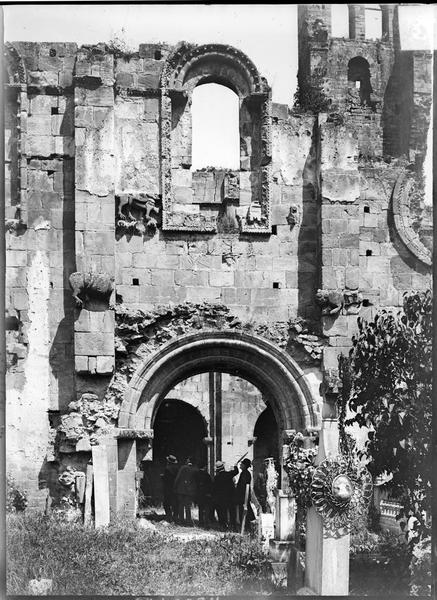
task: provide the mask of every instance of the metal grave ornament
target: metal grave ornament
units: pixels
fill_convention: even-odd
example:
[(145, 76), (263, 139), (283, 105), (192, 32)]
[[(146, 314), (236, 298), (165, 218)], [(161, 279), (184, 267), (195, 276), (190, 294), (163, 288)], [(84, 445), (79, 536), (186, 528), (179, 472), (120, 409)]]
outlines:
[(326, 459), (316, 469), (312, 479), (311, 488), (311, 499), (314, 506), (322, 517), (327, 537), (340, 537), (350, 532), (352, 522), (364, 516), (372, 494), (373, 485), (371, 476), (366, 467), (354, 463), (343, 457), (337, 457), (332, 459)]

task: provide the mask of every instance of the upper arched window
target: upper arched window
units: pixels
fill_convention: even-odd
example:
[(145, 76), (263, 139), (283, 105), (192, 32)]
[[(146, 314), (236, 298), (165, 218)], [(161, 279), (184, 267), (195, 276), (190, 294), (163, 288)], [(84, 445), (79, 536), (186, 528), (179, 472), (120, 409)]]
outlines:
[(191, 110), (192, 120), (192, 171), (208, 167), (236, 170), (240, 168), (239, 102), (238, 96), (226, 86), (214, 83), (210, 83), (198, 86), (193, 90)]
[(371, 97), (372, 89), (370, 79), (370, 70), (368, 61), (362, 57), (358, 56), (351, 59), (348, 64), (348, 76), (349, 94), (351, 101), (355, 96), (356, 100), (356, 104), (364, 106), (371, 106)]
[(382, 38), (382, 13), (381, 9), (378, 5), (374, 4), (365, 4), (365, 38), (371, 40), (377, 40)]
[(331, 27), (332, 37), (345, 38), (349, 38), (349, 12), (347, 4), (333, 4), (331, 7)]
[(266, 80), (261, 77), (252, 61), (237, 49), (219, 44), (189, 45), (181, 43), (168, 59), (161, 76), (161, 154), (163, 230), (222, 232), (270, 233), (270, 199), (271, 125), (270, 112), (271, 92)]

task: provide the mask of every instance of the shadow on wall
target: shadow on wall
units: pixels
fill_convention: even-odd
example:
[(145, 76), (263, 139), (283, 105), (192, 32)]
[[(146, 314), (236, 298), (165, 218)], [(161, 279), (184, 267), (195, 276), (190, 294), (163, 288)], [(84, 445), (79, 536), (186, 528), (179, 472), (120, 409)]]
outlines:
[[(62, 304), (64, 316), (59, 323), (49, 351), (49, 362), (52, 374), (57, 382), (57, 398), (52, 398), (50, 403), (49, 424), (52, 431), (59, 425), (59, 412), (65, 412), (70, 402), (76, 399), (75, 390), (74, 322), (75, 305), (69, 285), (69, 275), (76, 270), (75, 249), (75, 179), (74, 158), (68, 156), (71, 152), (71, 142), (74, 131), (74, 98), (67, 98), (65, 111), (60, 128), (60, 132), (63, 137), (64, 147), (63, 170), (62, 229), (62, 247), (55, 254), (62, 252)], [(57, 498), (63, 491), (58, 481), (62, 459), (50, 461), (46, 457), (40, 469), (38, 479), (39, 489), (48, 489), (47, 504), (45, 508), (49, 508), (49, 498)], [(57, 295), (53, 293), (54, 302), (57, 302)]]
[(411, 112), (413, 104), (413, 58), (411, 53), (400, 53), (396, 58), (384, 95), (382, 118), (383, 132), (383, 152), (384, 156), (408, 156), (410, 142)]
[(298, 239), (298, 308), (297, 313), (299, 317), (312, 319), (318, 317), (319, 309), (316, 304), (316, 292), (319, 286), (320, 272), (318, 267), (320, 260), (320, 211), (318, 173), (318, 122), (315, 118), (312, 135), (312, 141), (310, 150), (304, 165), (302, 177), (302, 213)]

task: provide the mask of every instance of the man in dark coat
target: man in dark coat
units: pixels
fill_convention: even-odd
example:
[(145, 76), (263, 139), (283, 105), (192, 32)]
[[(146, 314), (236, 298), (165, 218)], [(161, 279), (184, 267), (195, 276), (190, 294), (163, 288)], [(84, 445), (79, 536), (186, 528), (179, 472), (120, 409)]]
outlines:
[(251, 463), (250, 459), (246, 458), (240, 462), (241, 470), (235, 492), (236, 504), (238, 508), (239, 520), (240, 524), (242, 524), (244, 513), (246, 494), (246, 487), (249, 486), (249, 491), (246, 506), (247, 510), (245, 522), (245, 529), (248, 529), (249, 523), (255, 519), (255, 516), (251, 507), (250, 500), (251, 502), (251, 474), (249, 470)]
[(196, 474), (197, 492), (197, 501), (199, 512), (199, 525), (208, 528), (210, 523), (210, 516), (212, 504), (212, 487), (213, 483), (211, 477), (207, 471), (206, 465), (203, 465)]
[(254, 491), (257, 498), (261, 506), (263, 513), (271, 512), (270, 508), (267, 502), (267, 467), (270, 459), (264, 459), (262, 467), (255, 480), (254, 485)]
[(224, 528), (229, 528), (236, 531), (235, 488), (232, 478), (238, 474), (238, 467), (235, 465), (232, 471), (225, 471), (225, 467), (223, 461), (216, 461), (216, 473), (213, 484), (213, 503), (218, 516), (219, 523)]
[(166, 465), (163, 475), (162, 473), (163, 489), (163, 504), (167, 520), (171, 522), (177, 519), (178, 511), (178, 507), (177, 498), (174, 489), (174, 484), (179, 468), (176, 457), (172, 455), (166, 456)]
[(197, 492), (196, 479), (196, 474), (197, 470), (193, 464), (190, 458), (188, 458), (185, 465), (182, 466), (176, 477), (174, 485), (174, 490), (177, 495), (178, 501), (178, 509), (179, 516), (178, 520), (182, 523), (192, 526), (193, 524), (191, 513), (192, 502), (195, 500)]

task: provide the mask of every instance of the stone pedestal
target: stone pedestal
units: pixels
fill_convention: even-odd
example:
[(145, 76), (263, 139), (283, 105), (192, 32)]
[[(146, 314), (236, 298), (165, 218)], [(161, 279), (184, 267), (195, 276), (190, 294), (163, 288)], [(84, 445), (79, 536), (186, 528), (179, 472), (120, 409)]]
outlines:
[[(349, 554), (350, 538), (349, 534), (339, 537), (330, 537), (323, 523), (322, 517), (312, 506), (307, 513), (306, 551), (305, 562), (305, 585), (318, 595), (348, 595), (349, 585)], [(332, 417), (324, 417), (319, 442), (319, 451), (316, 461), (318, 465), (327, 458), (333, 458), (339, 454), (339, 436), (337, 419)], [(324, 413), (329, 415), (329, 410)]]
[(274, 539), (269, 539), (269, 551), (271, 559), (276, 562), (283, 562), (287, 563), (289, 558), (293, 542), (289, 541), (282, 541)]
[(306, 560), (305, 585), (312, 589), (317, 595), (348, 595), (349, 589), (349, 556), (350, 536), (346, 535), (339, 538), (327, 537), (326, 530), (323, 525), (322, 518), (313, 506), (307, 512)]
[(274, 538), (274, 516), (270, 513), (261, 513), (259, 520), (259, 537), (265, 550), (269, 549), (270, 540)]
[(305, 552), (301, 551), (294, 543), (290, 543), (288, 549), (289, 556), (288, 558), (287, 581), (288, 592), (294, 594), (304, 586), (305, 570)]
[(275, 522), (274, 528), (275, 540), (289, 541), (294, 539), (296, 523), (296, 505), (295, 500), (293, 497), (281, 490), (277, 490), (276, 499)]

